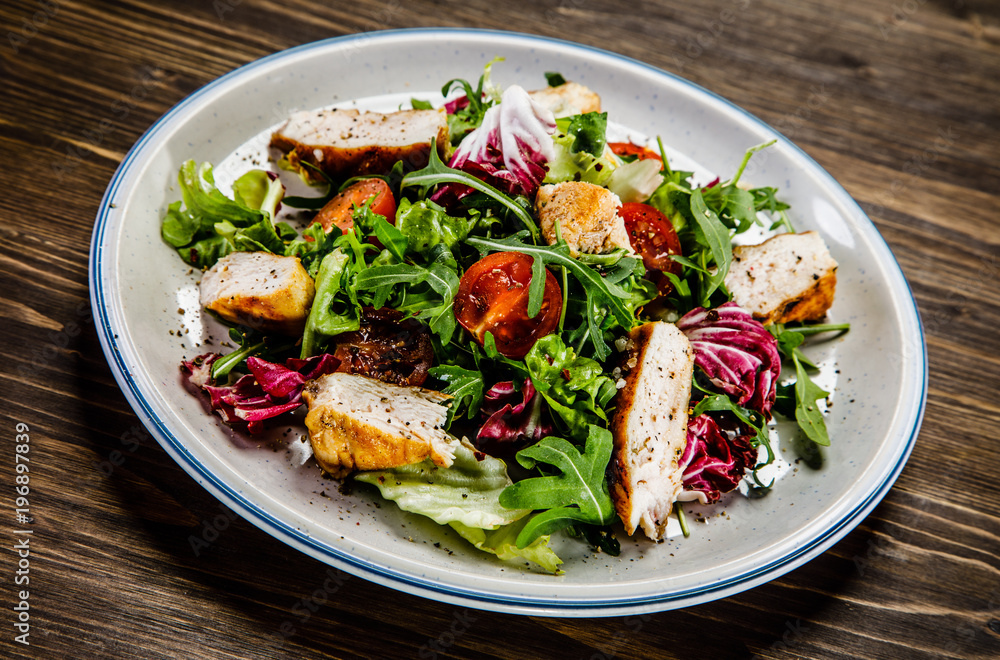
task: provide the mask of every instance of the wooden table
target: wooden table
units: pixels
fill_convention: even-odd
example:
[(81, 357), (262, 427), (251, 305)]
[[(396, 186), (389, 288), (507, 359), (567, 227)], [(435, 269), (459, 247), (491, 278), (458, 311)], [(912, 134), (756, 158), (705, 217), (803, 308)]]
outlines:
[[(1000, 262), (1000, 165), (1000, 8), (995, 2), (954, 0), (637, 2), (581, 0), (545, 2), (355, 0), (351, 2), (252, 0), (178, 1), (2, 0), (0, 113), (2, 281), (3, 519), (1, 656), (61, 658), (522, 657), (611, 658), (1000, 658), (1000, 341)], [(779, 128), (831, 172), (870, 214), (902, 264), (923, 313), (931, 366), (929, 398), (923, 428), (909, 463), (891, 492), (869, 518), (820, 558), (764, 586), (705, 606), (629, 619), (562, 620), (463, 610), (350, 578), (313, 611), (303, 607), (327, 568), (271, 538), (242, 519), (231, 520), (211, 547), (195, 557), (188, 540), (219, 515), (221, 506), (150, 441), (111, 376), (90, 319), (86, 264), (92, 227), (102, 193), (127, 149), (162, 113), (197, 88), (243, 63), (304, 42), (366, 30), (434, 25), (515, 29), (611, 49), (683, 76), (720, 94)], [(15, 642), (14, 442), (17, 422), (29, 427), (31, 454), (30, 648)], [(295, 632), (279, 643), (278, 627), (291, 620)]]

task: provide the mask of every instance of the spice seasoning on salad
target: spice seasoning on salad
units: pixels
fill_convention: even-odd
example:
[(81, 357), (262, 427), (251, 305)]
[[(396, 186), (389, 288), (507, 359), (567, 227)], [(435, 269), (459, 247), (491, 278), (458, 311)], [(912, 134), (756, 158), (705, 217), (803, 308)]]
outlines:
[[(773, 413), (794, 420), (812, 444), (830, 444), (820, 403), (829, 395), (809, 378), (818, 369), (800, 348), (809, 335), (847, 331), (847, 325), (821, 325), (834, 297), (836, 264), (818, 233), (793, 234), (787, 209), (774, 188), (739, 185), (747, 161), (765, 144), (748, 150), (734, 177), (698, 186), (691, 172), (672, 169), (662, 148), (609, 140), (609, 123), (596, 92), (552, 74), (550, 87), (529, 93), (514, 84), (502, 90), (491, 81), (492, 61), (476, 84), (449, 80), (441, 95), (464, 91), (439, 107), (415, 98), (412, 109), (389, 113), (331, 110), (297, 113), (274, 133), (271, 146), (284, 154), (277, 164), (320, 190), (314, 197), (288, 197), (278, 172), (251, 169), (235, 181), (231, 198), (217, 189), (210, 164), (183, 163), (178, 176), (183, 199), (168, 206), (161, 235), (186, 264), (204, 269), (201, 304), (228, 325), (236, 349), (225, 355), (209, 353), (183, 365), (187, 381), (230, 426), (251, 434), (305, 404), (313, 456), (329, 475), (370, 483), (401, 508), (450, 527), (478, 549), (506, 560), (528, 560), (556, 573), (561, 562), (548, 544), (562, 530), (609, 554), (618, 554), (617, 529), (663, 540), (673, 515), (688, 535), (680, 501), (710, 505), (742, 484), (754, 496), (772, 487), (760, 477), (776, 458), (770, 424)], [(733, 238), (754, 228), (777, 234), (758, 245), (734, 247)], [(317, 212), (309, 225), (296, 228), (281, 207)]]

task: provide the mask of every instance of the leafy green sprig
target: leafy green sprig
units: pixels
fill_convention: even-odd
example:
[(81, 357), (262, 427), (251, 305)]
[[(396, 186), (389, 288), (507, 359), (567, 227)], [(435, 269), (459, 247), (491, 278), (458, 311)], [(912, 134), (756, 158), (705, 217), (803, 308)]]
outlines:
[(674, 287), (670, 301), (681, 314), (699, 306), (709, 308), (730, 300), (731, 296), (723, 285), (732, 263), (732, 238), (761, 223), (756, 213), (766, 211), (778, 216), (771, 229), (780, 227), (793, 231), (785, 210), (789, 206), (775, 198), (775, 188), (745, 189), (739, 186), (740, 179), (754, 153), (771, 145), (772, 141), (752, 147), (746, 151), (735, 174), (728, 180), (704, 187), (693, 187), (690, 182), (691, 173), (671, 169), (660, 142), (663, 182), (650, 198), (648, 202), (670, 218), (681, 241), (684, 256), (672, 257), (684, 267), (683, 276), (667, 275)]
[(773, 324), (766, 327), (776, 339), (779, 351), (795, 372), (795, 380), (787, 385), (779, 386), (776, 401), (775, 410), (784, 416), (795, 420), (802, 431), (809, 440), (818, 445), (829, 446), (830, 441), (823, 414), (817, 402), (827, 398), (830, 394), (811, 381), (809, 370), (817, 371), (818, 367), (801, 351), (800, 347), (807, 336), (832, 332), (840, 334), (849, 331), (850, 324), (825, 324), (795, 325)]

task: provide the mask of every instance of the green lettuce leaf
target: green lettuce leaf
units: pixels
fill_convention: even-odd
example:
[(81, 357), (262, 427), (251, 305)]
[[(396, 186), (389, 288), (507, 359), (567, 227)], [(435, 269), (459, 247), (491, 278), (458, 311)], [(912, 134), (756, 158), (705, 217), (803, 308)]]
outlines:
[(182, 164), (177, 177), (184, 203), (176, 202), (169, 205), (161, 225), (161, 235), (164, 241), (173, 247), (186, 263), (202, 268), (211, 267), (220, 258), (234, 251), (266, 251), (281, 255), (287, 254), (286, 239), (294, 243), (291, 226), (275, 227), (273, 217), (284, 193), (283, 185), (263, 170), (250, 170), (234, 182), (234, 199), (228, 198), (216, 187), (211, 163), (202, 163), (199, 167), (192, 159)]
[(574, 153), (585, 152), (595, 157), (602, 157), (606, 143), (607, 113), (592, 112), (568, 117), (565, 133), (574, 138), (572, 149)]
[(429, 254), (436, 245), (443, 244), (450, 249), (467, 237), (475, 222), (474, 218), (455, 217), (448, 215), (444, 208), (429, 200), (423, 200), (413, 203), (403, 197), (397, 210), (395, 228), (407, 238), (409, 250), (425, 256)]
[(566, 345), (558, 335), (553, 334), (542, 338), (531, 349), (524, 360), (535, 388), (544, 398), (552, 410), (568, 427), (570, 436), (575, 439), (582, 439), (588, 435), (588, 426), (592, 424), (607, 424), (605, 409), (617, 391), (613, 379), (603, 375), (603, 369), (599, 363), (591, 359), (577, 356), (574, 350)]
[(469, 527), (457, 522), (450, 523), (451, 527), (461, 536), (480, 550), (495, 555), (503, 561), (527, 560), (535, 563), (555, 575), (563, 572), (557, 568), (563, 562), (548, 545), (551, 536), (540, 536), (524, 548), (518, 548), (516, 542), (517, 537), (528, 522), (528, 517), (493, 530)]
[(327, 255), (320, 264), (315, 283), (315, 297), (306, 323), (302, 341), (301, 358), (305, 359), (319, 353), (320, 344), (326, 339), (344, 332), (355, 331), (360, 328), (360, 319), (357, 307), (337, 300), (338, 294), (343, 291), (342, 281), (348, 266), (349, 256), (338, 248)]
[(276, 177), (272, 179), (268, 172), (258, 169), (246, 172), (233, 183), (233, 189), (235, 200), (249, 208), (258, 210), (272, 220), (275, 216), (277, 207), (284, 195), (284, 187)]
[(354, 479), (377, 486), (384, 498), (394, 501), (403, 510), (424, 515), (442, 525), (458, 523), (466, 527), (488, 530), (512, 523), (526, 516), (530, 511), (525, 508), (511, 508), (500, 505), (500, 494), (512, 483), (502, 460), (487, 456), (480, 462), (471, 446), (461, 444), (456, 447), (454, 464), (448, 468), (439, 467), (429, 460), (414, 464), (391, 469), (365, 472), (355, 475)]
[(564, 181), (577, 180), (603, 186), (607, 184), (616, 168), (616, 163), (610, 158), (603, 156), (595, 156), (585, 151), (574, 151), (575, 137), (564, 133), (557, 133), (553, 136), (554, 152), (554, 158), (546, 164), (548, 169), (543, 183), (555, 183)]

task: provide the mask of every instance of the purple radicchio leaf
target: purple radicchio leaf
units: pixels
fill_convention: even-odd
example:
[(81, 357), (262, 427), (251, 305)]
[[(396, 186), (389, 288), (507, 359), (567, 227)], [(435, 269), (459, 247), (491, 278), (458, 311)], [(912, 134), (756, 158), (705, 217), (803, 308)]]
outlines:
[[(546, 164), (556, 156), (551, 136), (555, 132), (556, 125), (553, 114), (533, 100), (523, 88), (513, 84), (504, 91), (500, 102), (487, 110), (480, 126), (465, 137), (448, 163), (450, 167), (468, 172), (508, 194), (524, 194), (533, 199), (547, 172)], [(448, 197), (449, 191), (438, 191), (441, 196)]]
[(695, 352), (695, 364), (701, 369), (714, 385), (727, 394), (738, 397), (738, 404), (762, 413), (769, 420), (776, 395), (776, 388), (781, 366), (776, 339), (750, 313), (731, 301), (711, 310), (696, 308), (680, 319), (676, 325), (687, 336)]
[(717, 503), (722, 493), (734, 490), (744, 476), (745, 471), (756, 463), (757, 452), (751, 444), (749, 436), (736, 435), (730, 440), (713, 418), (705, 413), (689, 421), (687, 432), (687, 444), (679, 462), (683, 469), (683, 490), (691, 495), (680, 499), (697, 499), (703, 504)]
[(235, 429), (245, 428), (251, 434), (262, 432), (264, 420), (290, 412), (302, 405), (301, 392), (306, 382), (337, 370), (340, 361), (328, 353), (305, 360), (290, 357), (284, 365), (273, 363), (254, 357), (247, 358), (247, 364), (252, 373), (242, 376), (232, 384), (215, 385), (211, 378), (211, 364), (221, 356), (213, 352), (182, 363), (182, 371), (187, 382), (194, 388), (207, 394), (209, 407), (220, 415), (224, 422)]
[(453, 114), (465, 108), (469, 105), (470, 101), (467, 95), (463, 95), (445, 103), (444, 107), (447, 114)]
[(484, 400), (481, 411), (488, 416), (476, 436), (476, 444), (478, 448), (492, 455), (503, 454), (512, 454), (523, 446), (533, 443), (554, 432), (551, 421), (542, 415), (543, 398), (537, 394), (530, 379), (525, 379), (520, 392), (516, 392), (513, 381), (499, 382), (484, 394)]

